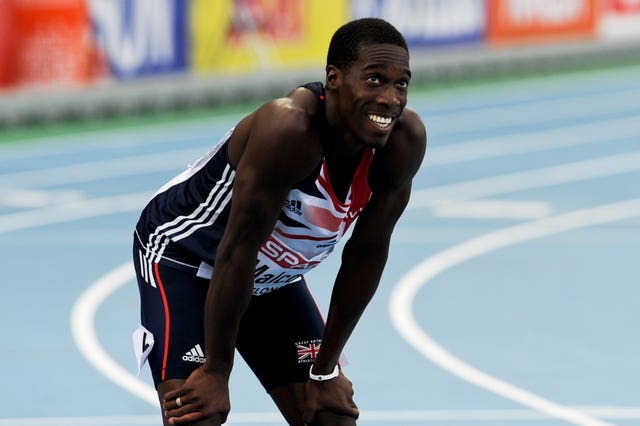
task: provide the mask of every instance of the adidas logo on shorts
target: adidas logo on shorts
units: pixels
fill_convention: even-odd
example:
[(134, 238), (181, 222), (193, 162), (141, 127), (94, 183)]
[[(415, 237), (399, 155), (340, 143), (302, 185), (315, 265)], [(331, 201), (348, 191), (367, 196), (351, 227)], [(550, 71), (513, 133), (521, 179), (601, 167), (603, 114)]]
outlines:
[(204, 353), (201, 348), (200, 344), (196, 344), (193, 348), (186, 352), (182, 357), (182, 361), (187, 361), (201, 363), (205, 363), (206, 359)]

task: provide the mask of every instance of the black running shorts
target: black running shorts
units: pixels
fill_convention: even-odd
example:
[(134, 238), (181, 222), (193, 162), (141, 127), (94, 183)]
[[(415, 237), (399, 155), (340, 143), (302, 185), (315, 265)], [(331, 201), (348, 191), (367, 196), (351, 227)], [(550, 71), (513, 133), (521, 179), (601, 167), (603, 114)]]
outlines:
[[(309, 366), (314, 362), (320, 345), (324, 327), (324, 321), (304, 279), (260, 296), (253, 296), (241, 322), (236, 345), (237, 349), (267, 391), (284, 384), (305, 382), (308, 377)], [(169, 266), (163, 262), (146, 267), (139, 253), (139, 246), (134, 242), (134, 261), (141, 301), (141, 324), (153, 335), (154, 343), (148, 358), (155, 385), (167, 379), (185, 379), (194, 370), (204, 363), (204, 306), (209, 280), (198, 277), (189, 268)], [(148, 274), (153, 274), (153, 280), (144, 279), (143, 270)]]

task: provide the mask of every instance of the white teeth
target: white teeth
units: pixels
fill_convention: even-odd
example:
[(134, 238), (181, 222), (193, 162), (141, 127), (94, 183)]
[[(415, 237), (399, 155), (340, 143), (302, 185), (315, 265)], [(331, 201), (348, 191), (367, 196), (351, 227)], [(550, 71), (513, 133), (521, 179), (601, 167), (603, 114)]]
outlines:
[(380, 127), (384, 128), (389, 126), (392, 122), (392, 118), (388, 117), (384, 117), (377, 115), (373, 114), (369, 114), (368, 116), (369, 120), (370, 120)]

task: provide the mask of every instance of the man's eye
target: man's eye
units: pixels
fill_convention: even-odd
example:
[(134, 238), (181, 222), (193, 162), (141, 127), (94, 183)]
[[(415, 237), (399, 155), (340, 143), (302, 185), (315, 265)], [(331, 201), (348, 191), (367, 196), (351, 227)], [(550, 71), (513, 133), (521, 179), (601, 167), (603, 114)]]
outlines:
[(376, 76), (369, 76), (367, 79), (368, 82), (374, 84), (378, 84), (380, 83), (380, 79)]
[(402, 81), (397, 83), (397, 86), (402, 89), (407, 89), (408, 87), (408, 82), (406, 81)]

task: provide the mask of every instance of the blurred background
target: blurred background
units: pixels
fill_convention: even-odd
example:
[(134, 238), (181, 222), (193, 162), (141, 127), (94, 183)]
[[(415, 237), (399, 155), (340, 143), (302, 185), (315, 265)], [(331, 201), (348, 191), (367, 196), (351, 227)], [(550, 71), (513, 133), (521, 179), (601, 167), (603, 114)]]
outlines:
[(434, 85), (473, 80), (633, 62), (640, 62), (640, 0), (2, 0), (0, 11), (0, 126), (9, 126), (141, 114), (160, 111), (178, 111), (262, 99), (288, 92), (292, 82), (322, 79), (326, 49), (331, 34), (344, 22), (355, 17), (374, 16), (389, 20), (403, 32), (411, 48), (414, 83)]
[[(2, 270), (0, 378), (0, 426), (157, 425), (159, 405), (146, 367), (138, 377), (130, 337), (138, 322), (138, 296), (130, 260), (131, 231), (148, 196), (199, 156), (260, 101), (287, 93), (298, 84), (323, 79), (326, 50), (333, 31), (350, 19), (371, 15), (389, 20), (404, 34), (411, 48), (412, 84), (408, 103), (425, 119), (430, 133), (426, 161), (416, 177), (411, 203), (396, 229), (384, 280), (348, 345), (348, 375), (356, 384), (362, 425), (531, 426), (637, 426), (640, 422), (640, 341), (637, 337), (639, 304), (640, 179), (640, 0), (0, 0), (0, 264)], [(243, 363), (237, 361), (231, 386), (233, 406), (229, 424), (282, 424), (281, 416)], [(340, 257), (336, 253), (308, 276), (320, 308), (328, 307), (329, 287)], [(424, 331), (411, 326), (411, 314)]]

